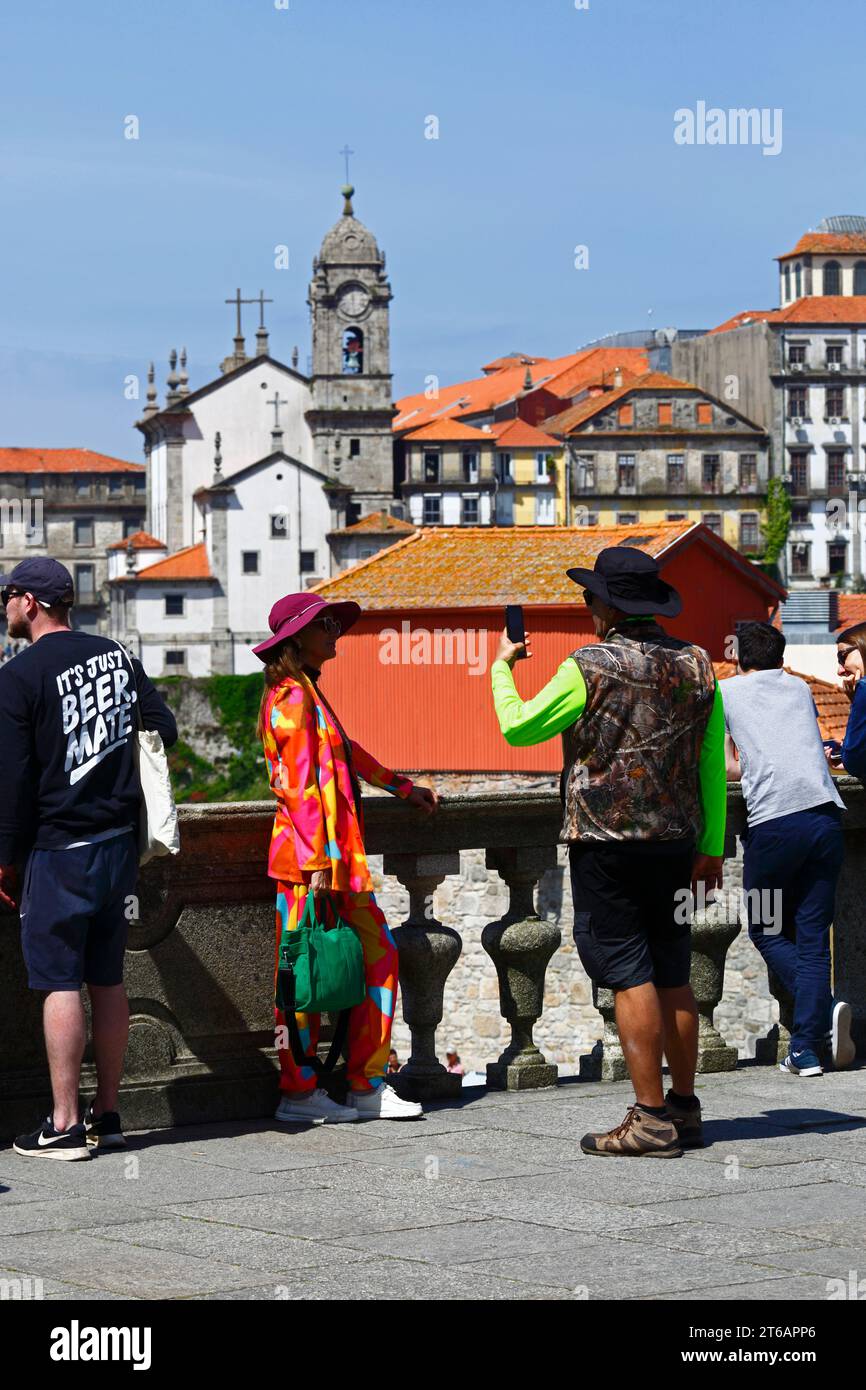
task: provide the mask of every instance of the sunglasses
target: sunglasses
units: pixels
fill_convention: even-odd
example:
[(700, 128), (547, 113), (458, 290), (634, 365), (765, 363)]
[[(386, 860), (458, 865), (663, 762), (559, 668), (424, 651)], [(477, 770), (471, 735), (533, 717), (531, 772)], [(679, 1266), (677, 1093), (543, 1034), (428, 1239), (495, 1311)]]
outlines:
[(342, 626), (340, 621), (330, 616), (325, 616), (315, 620), (315, 625), (320, 626), (324, 631), (330, 635), (340, 635), (342, 631)]
[(5, 608), (11, 598), (25, 596), (25, 591), (21, 591), (8, 588), (3, 588), (0, 592), (0, 600)]

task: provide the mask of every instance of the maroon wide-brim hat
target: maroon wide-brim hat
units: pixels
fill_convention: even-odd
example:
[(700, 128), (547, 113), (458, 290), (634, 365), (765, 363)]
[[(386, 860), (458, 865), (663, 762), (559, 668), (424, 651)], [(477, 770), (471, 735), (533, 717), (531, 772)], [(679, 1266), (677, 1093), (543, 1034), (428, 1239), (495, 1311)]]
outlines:
[(267, 662), (270, 654), (287, 638), (294, 635), (326, 611), (341, 623), (342, 631), (346, 632), (356, 621), (361, 612), (360, 606), (352, 601), (332, 602), (309, 592), (285, 595), (271, 609), (267, 622), (273, 635), (252, 649), (262, 662)]

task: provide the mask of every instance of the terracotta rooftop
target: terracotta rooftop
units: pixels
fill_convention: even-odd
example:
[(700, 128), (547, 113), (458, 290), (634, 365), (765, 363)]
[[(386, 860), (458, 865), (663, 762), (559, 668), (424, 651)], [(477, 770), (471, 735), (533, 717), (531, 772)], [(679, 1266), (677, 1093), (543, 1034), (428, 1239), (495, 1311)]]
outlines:
[(145, 568), (130, 577), (133, 581), (145, 580), (150, 581), (210, 579), (214, 577), (211, 572), (208, 559), (206, 544), (202, 542), (196, 545), (184, 548)]
[[(692, 391), (704, 395), (700, 388), (692, 383), (680, 380), (659, 372), (646, 372), (639, 376), (626, 379), (620, 388), (598, 395), (589, 397), (566, 410), (544, 421), (545, 428), (552, 433), (559, 435), (567, 435), (593, 416), (608, 408), (611, 404), (622, 401), (630, 395), (642, 391)], [(661, 427), (664, 433), (670, 432), (669, 428)]]
[(353, 524), (329, 533), (333, 535), (382, 534), (393, 532), (401, 533), (406, 535), (414, 533), (417, 528), (411, 523), (383, 511), (378, 511), (369, 514)]
[(592, 348), (554, 359), (533, 359), (531, 363), (502, 368), (482, 377), (440, 388), (435, 399), (429, 399), (425, 392), (403, 398), (396, 403), (397, 413), (393, 423), (395, 433), (401, 434), (408, 429), (416, 429), (436, 418), (473, 416), (491, 412), (498, 406), (526, 394), (525, 381), (528, 370), (534, 388), (542, 387), (566, 400), (604, 379), (611, 382), (616, 366), (644, 371), (648, 364), (643, 349), (626, 348), (610, 349)]
[(143, 475), (146, 466), (80, 448), (51, 448), (1, 447), (0, 452), (0, 473), (111, 473), (124, 472)]
[(441, 418), (409, 432), (403, 438), (408, 442), (437, 442), (460, 441), (491, 442), (492, 438), (491, 434), (452, 418)]
[(517, 418), (496, 423), (490, 427), (490, 432), (496, 440), (497, 445), (512, 448), (521, 448), (548, 449), (553, 448), (559, 451), (562, 446), (559, 440), (521, 419)]
[(866, 254), (866, 235), (858, 233), (824, 232), (826, 233), (808, 232), (801, 237), (792, 251), (775, 258), (781, 261), (806, 253)]
[(310, 589), (331, 599), (353, 599), (369, 610), (408, 608), (494, 607), (507, 603), (535, 606), (579, 603), (580, 591), (564, 572), (572, 566), (592, 567), (600, 549), (621, 543), (632, 544), (656, 556), (698, 525), (691, 521), (606, 527), (522, 526), (508, 527), (427, 527)]
[(807, 296), (794, 301), (784, 309), (742, 311), (709, 331), (713, 333), (725, 332), (757, 322), (778, 323), (797, 323), (822, 325), (829, 323), (858, 324), (866, 323), (866, 296)]
[(482, 366), (481, 371), (487, 374), (499, 371), (519, 365), (528, 363), (533, 364), (541, 361), (550, 360), (535, 357), (529, 354), (519, 353), (511, 353), (502, 356)]
[(847, 594), (839, 593), (838, 598), (838, 616), (839, 620), (834, 631), (838, 632), (862, 622), (866, 624), (866, 594)]
[(117, 541), (106, 548), (110, 550), (126, 550), (130, 545), (134, 550), (157, 549), (166, 549), (165, 544), (143, 530), (139, 530), (127, 538)]

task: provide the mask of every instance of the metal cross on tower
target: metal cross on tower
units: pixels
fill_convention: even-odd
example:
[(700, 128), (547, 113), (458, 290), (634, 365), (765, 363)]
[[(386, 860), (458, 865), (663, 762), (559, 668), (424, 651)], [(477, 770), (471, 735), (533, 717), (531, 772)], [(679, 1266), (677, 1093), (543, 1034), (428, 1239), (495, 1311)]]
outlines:
[(346, 172), (346, 184), (348, 185), (350, 181), (349, 170), (349, 156), (353, 155), (355, 151), (351, 149), (347, 145), (338, 153), (345, 158)]
[(267, 303), (274, 303), (273, 299), (264, 297), (264, 291), (262, 290), (256, 300), (248, 301), (249, 302), (258, 302), (260, 306), (260, 329), (264, 328), (264, 305)]
[(238, 287), (235, 297), (229, 298), (224, 301), (227, 304), (234, 304), (236, 307), (236, 336), (239, 340), (242, 336), (241, 321), (241, 305), (246, 304), (251, 304), (259, 302), (258, 298), (248, 299), (241, 298), (241, 291)]

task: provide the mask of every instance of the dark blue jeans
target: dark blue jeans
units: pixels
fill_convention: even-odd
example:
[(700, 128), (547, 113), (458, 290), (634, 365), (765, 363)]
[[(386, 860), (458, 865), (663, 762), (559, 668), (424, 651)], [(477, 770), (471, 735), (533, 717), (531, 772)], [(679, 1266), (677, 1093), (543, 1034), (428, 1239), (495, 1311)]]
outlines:
[(744, 836), (744, 888), (749, 895), (747, 902), (750, 937), (768, 965), (794, 1000), (794, 1014), (791, 1051), (819, 1048), (831, 1024), (831, 980), (830, 927), (833, 919), (836, 884), (843, 860), (843, 842), (840, 807), (829, 803), (785, 815), (746, 829)]

